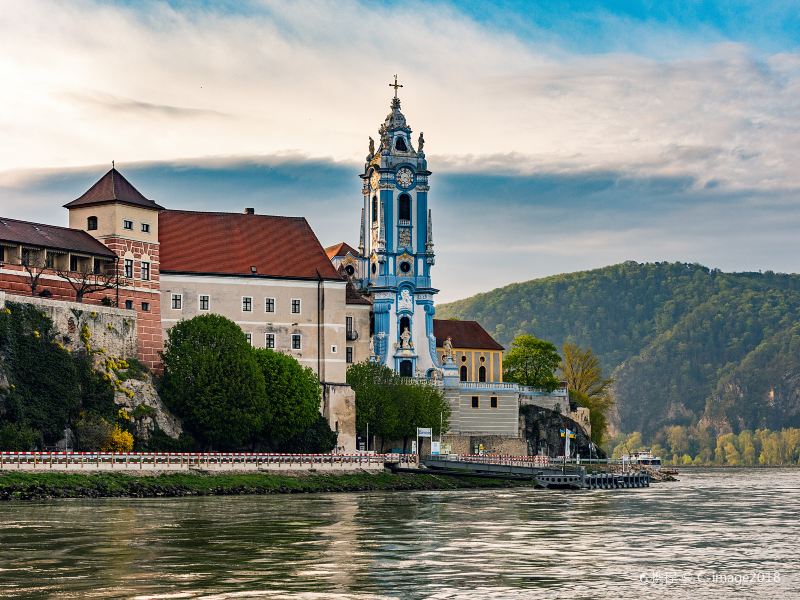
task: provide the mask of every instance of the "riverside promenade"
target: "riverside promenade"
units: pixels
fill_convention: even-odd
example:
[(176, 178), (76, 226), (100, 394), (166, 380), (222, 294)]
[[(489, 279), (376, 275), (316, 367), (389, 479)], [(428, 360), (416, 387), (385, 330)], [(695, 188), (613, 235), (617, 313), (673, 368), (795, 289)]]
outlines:
[(138, 452), (124, 453), (90, 452), (0, 452), (0, 471), (118, 472), (156, 472), (205, 471), (228, 472), (349, 472), (382, 471), (387, 464), (411, 468), (418, 467), (417, 456), (408, 454), (288, 454), (266, 453), (180, 453)]

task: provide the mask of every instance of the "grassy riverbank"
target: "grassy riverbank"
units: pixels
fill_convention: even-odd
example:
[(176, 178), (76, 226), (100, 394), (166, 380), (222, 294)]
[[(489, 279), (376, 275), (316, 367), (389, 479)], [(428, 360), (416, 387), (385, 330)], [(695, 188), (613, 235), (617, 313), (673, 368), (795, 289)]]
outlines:
[(0, 476), (0, 500), (36, 500), (56, 498), (155, 497), (174, 497), (197, 496), (343, 492), (397, 490), (432, 490), (502, 488), (532, 486), (532, 482), (515, 481), (487, 478), (474, 478), (456, 475), (368, 473), (288, 475), (261, 473), (230, 473), (226, 474), (184, 473), (168, 473), (157, 475), (141, 475), (118, 473), (2, 472)]

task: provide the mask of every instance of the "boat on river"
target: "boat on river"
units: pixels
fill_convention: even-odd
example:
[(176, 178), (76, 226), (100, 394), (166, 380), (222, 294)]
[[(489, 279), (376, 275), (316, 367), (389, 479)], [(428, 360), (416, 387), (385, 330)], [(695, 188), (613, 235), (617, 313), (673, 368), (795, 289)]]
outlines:
[(661, 470), (661, 458), (653, 455), (650, 451), (644, 450), (646, 451), (635, 452), (622, 457), (623, 464), (645, 466), (654, 470)]

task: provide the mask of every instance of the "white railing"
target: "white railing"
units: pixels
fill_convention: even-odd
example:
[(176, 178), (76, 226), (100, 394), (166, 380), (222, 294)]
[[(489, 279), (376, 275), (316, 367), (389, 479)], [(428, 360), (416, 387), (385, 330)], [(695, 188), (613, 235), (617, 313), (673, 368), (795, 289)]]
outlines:
[(546, 467), (552, 464), (551, 459), (547, 456), (527, 456), (493, 455), (467, 454), (443, 454), (439, 455), (426, 456), (425, 459), (436, 460), (448, 460), (480, 464), (490, 464), (510, 466)]
[(493, 382), (489, 381), (485, 382), (465, 381), (459, 382), (460, 387), (468, 389), (504, 389), (516, 391), (522, 394), (539, 395), (550, 395), (554, 394), (561, 395), (566, 395), (567, 391), (566, 387), (559, 387), (550, 392), (544, 389), (531, 387), (509, 382)]
[(367, 453), (345, 454), (291, 454), (269, 453), (220, 453), (216, 452), (200, 453), (140, 452), (120, 453), (98, 452), (0, 452), (0, 470), (25, 469), (79, 470), (83, 469), (120, 470), (173, 470), (188, 469), (247, 470), (268, 469), (274, 467), (306, 469), (339, 467), (362, 468), (382, 466), (386, 463), (416, 465), (417, 456), (409, 454), (375, 454)]
[(515, 383), (499, 382), (485, 382), (461, 381), (459, 383), (460, 387), (468, 389), (505, 389), (517, 391), (524, 389), (524, 388)]

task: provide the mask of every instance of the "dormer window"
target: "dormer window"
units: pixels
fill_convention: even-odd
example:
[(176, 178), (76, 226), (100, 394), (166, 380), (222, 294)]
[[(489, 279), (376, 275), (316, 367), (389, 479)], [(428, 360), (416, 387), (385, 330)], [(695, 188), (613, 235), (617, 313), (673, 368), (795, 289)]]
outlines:
[(95, 216), (91, 216), (87, 218), (87, 230), (90, 231), (97, 230), (98, 228), (98, 218)]
[(398, 136), (395, 141), (395, 149), (398, 151), (403, 152), (407, 152), (408, 150), (405, 140), (403, 136)]

